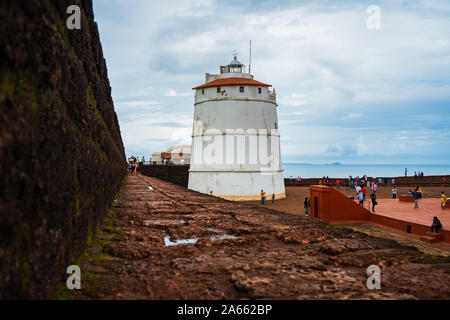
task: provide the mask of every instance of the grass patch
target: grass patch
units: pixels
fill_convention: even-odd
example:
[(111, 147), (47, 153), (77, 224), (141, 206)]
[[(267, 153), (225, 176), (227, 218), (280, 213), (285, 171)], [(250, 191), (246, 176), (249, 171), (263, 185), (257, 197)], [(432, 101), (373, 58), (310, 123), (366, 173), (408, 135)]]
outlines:
[(109, 233), (109, 234), (116, 233), (120, 233), (120, 228), (116, 227), (113, 226), (112, 223), (108, 225), (103, 228), (103, 231)]
[(67, 290), (66, 285), (64, 282), (64, 284), (60, 286), (56, 292), (55, 297), (56, 300), (73, 300), (73, 298), (68, 292), (68, 288)]
[(419, 253), (412, 256), (411, 262), (415, 263), (428, 264), (433, 264), (450, 263), (450, 257), (441, 256), (428, 254), (423, 253)]

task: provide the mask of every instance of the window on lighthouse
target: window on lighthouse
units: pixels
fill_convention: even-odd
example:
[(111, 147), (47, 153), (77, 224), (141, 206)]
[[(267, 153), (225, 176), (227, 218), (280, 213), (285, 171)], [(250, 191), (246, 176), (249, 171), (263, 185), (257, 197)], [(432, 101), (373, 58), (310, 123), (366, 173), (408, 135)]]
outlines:
[(240, 66), (230, 66), (229, 68), (229, 72), (232, 73), (242, 73), (242, 67)]
[(220, 93), (221, 92), (221, 88), (219, 87), (217, 87), (217, 93)]
[(243, 93), (244, 91), (244, 87), (240, 87), (240, 92)]
[(262, 89), (260, 88), (258, 88), (258, 94), (261, 94), (262, 93)]

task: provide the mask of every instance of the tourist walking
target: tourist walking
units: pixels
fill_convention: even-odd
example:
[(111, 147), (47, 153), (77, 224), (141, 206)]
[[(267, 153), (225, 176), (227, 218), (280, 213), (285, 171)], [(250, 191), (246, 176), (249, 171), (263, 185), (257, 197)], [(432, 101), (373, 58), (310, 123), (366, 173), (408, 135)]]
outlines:
[(433, 222), (431, 226), (431, 232), (433, 233), (434, 229), (436, 233), (439, 233), (439, 231), (442, 227), (443, 228), (442, 224), (438, 218), (436, 217), (434, 217), (433, 220)]
[(365, 189), (364, 184), (361, 189), (361, 193), (363, 194), (364, 201), (366, 198), (366, 187)]
[(306, 216), (308, 217), (309, 215), (310, 202), (308, 197), (305, 197), (304, 203), (305, 215)]
[(357, 199), (359, 200), (359, 205), (363, 207), (364, 207), (364, 197), (362, 193), (363, 192), (359, 192), (357, 195)]
[(272, 194), (272, 200), (271, 198), (272, 202), (272, 205), (274, 205), (275, 199), (275, 194)]
[(266, 200), (265, 193), (262, 189), (261, 191), (261, 204), (265, 205), (266, 202), (264, 201)]
[(408, 172), (407, 168), (405, 168), (405, 177), (407, 177), (407, 172)]
[(418, 202), (421, 197), (421, 196), (420, 192), (416, 191), (414, 193), (413, 191), (414, 201), (415, 199), (415, 204), (414, 208), (418, 208)]
[(210, 192), (210, 196), (214, 196), (212, 189)]
[(395, 199), (397, 198), (397, 192), (398, 192), (396, 188), (394, 187), (392, 190), (392, 198)]
[(131, 158), (131, 172), (135, 172), (136, 159), (135, 159), (133, 155)]
[(377, 204), (376, 197), (376, 193), (374, 192), (370, 195), (372, 202), (372, 212), (375, 212), (375, 207)]

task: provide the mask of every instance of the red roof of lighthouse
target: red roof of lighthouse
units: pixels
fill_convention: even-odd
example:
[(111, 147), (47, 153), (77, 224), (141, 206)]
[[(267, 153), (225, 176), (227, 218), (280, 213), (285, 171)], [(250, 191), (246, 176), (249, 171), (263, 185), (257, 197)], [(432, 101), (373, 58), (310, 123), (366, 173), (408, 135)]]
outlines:
[(252, 79), (244, 78), (225, 78), (221, 79), (218, 79), (199, 86), (193, 88), (193, 90), (205, 88), (210, 87), (217, 87), (230, 86), (243, 85), (258, 86), (271, 87), (271, 85), (260, 82)]

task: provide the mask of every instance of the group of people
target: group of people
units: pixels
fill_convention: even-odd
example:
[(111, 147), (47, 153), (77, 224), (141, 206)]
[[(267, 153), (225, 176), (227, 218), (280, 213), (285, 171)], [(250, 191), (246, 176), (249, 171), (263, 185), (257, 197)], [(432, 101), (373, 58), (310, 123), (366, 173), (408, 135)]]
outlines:
[(144, 155), (141, 159), (141, 161), (139, 161), (139, 159), (133, 156), (131, 156), (128, 160), (128, 171), (132, 173), (134, 173), (134, 175), (137, 175), (137, 171), (140, 166), (142, 166), (145, 161)]
[(372, 190), (376, 191), (376, 189), (379, 185), (383, 187), (390, 185), (395, 185), (395, 178), (387, 179), (389, 178), (380, 178), (370, 181), (366, 175), (360, 178), (359, 176), (355, 177), (349, 176), (349, 179), (336, 179), (334, 183), (332, 179), (324, 177), (319, 181), (319, 185), (329, 186), (330, 187), (334, 186), (338, 189), (342, 187), (346, 187), (348, 189), (356, 189), (357, 186), (366, 186)]
[[(362, 183), (357, 185), (355, 189), (356, 191), (356, 198), (358, 199), (359, 203), (360, 206), (364, 207), (364, 202), (366, 199), (366, 194), (367, 192), (364, 184)], [(378, 204), (376, 200), (377, 195), (376, 197), (377, 185), (372, 183), (371, 188), (372, 194), (371, 192), (370, 197), (372, 201), (372, 212), (375, 212), (375, 206)]]
[[(264, 191), (262, 189), (261, 192), (261, 204), (265, 205), (266, 203), (266, 195)], [(275, 194), (272, 194), (271, 200), (272, 204), (273, 205), (275, 201)]]
[(291, 184), (295, 182), (294, 181), (297, 183), (301, 183), (302, 181), (302, 179), (299, 175), (297, 178), (293, 178), (293, 176), (290, 176), (290, 182)]
[(414, 176), (415, 179), (419, 178), (424, 177), (424, 173), (422, 172), (416, 172), (415, 171)]
[(422, 198), (423, 189), (419, 186), (417, 186), (414, 191), (410, 190), (409, 190), (408, 194), (414, 197), (414, 201), (415, 205), (414, 208), (418, 208), (418, 202), (420, 201), (418, 200)]

